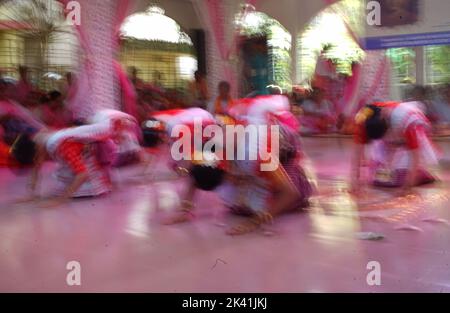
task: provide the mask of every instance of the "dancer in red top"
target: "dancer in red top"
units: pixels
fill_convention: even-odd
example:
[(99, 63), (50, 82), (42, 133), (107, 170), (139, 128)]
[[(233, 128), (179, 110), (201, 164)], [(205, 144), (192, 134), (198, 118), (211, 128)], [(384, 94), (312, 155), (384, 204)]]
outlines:
[(372, 182), (377, 186), (410, 188), (414, 186), (434, 181), (435, 177), (428, 170), (429, 165), (438, 164), (438, 154), (429, 137), (430, 123), (422, 112), (418, 103), (414, 102), (399, 103), (395, 102), (386, 102), (369, 105), (360, 110), (356, 117), (357, 130), (355, 136), (355, 156), (353, 172), (353, 189), (358, 190), (360, 178), (360, 170), (364, 153), (364, 147), (371, 143), (369, 165)]
[[(59, 166), (56, 173), (57, 178), (64, 188), (61, 194), (51, 200), (46, 206), (53, 206), (58, 205), (71, 198), (95, 196), (105, 194), (111, 190), (111, 181), (109, 173), (109, 166), (114, 160), (119, 149), (112, 149), (108, 152), (104, 151), (106, 147), (110, 147), (116, 143), (120, 144), (120, 138), (130, 129), (129, 125), (133, 121), (132, 117), (124, 113), (111, 110), (99, 111), (91, 120), (91, 124), (54, 131), (44, 129), (32, 137), (32, 141), (23, 135), (16, 141), (12, 148), (12, 154), (20, 161), (34, 165), (31, 182), (31, 198), (26, 200), (35, 200), (41, 198), (36, 194), (40, 170), (43, 164), (48, 158), (57, 162)], [(105, 160), (106, 155), (111, 160)]]

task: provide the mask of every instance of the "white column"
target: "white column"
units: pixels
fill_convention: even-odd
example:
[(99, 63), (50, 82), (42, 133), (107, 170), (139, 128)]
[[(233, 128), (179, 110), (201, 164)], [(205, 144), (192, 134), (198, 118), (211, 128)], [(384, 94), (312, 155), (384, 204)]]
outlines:
[(89, 65), (88, 75), (90, 94), (85, 95), (87, 99), (83, 103), (83, 108), (79, 108), (79, 117), (84, 118), (88, 117), (97, 110), (107, 108), (113, 109), (119, 107), (120, 100), (118, 84), (113, 66), (113, 62), (117, 46), (114, 40), (114, 31), (117, 5), (119, 0), (81, 0), (81, 27), (88, 47), (88, 51), (84, 51)]

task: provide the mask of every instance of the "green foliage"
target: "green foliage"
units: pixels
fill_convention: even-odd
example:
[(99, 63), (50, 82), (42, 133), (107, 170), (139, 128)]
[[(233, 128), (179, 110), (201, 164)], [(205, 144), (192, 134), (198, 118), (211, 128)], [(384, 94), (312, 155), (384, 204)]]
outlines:
[(427, 47), (427, 60), (430, 67), (429, 71), (432, 75), (432, 83), (450, 83), (450, 46), (448, 45), (446, 46), (431, 46)]
[(392, 66), (392, 70), (396, 79), (400, 83), (415, 83), (415, 51), (411, 48), (392, 48), (387, 50), (387, 56), (390, 58)]

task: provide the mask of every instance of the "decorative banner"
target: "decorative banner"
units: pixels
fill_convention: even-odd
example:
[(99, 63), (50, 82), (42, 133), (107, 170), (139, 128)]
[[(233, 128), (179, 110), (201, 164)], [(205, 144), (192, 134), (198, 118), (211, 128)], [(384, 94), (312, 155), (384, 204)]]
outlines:
[[(127, 15), (131, 1), (127, 0), (79, 0), (81, 8), (81, 25), (76, 26), (81, 48), (84, 54), (84, 61), (80, 68), (74, 89), (76, 93), (68, 105), (71, 109), (76, 119), (83, 120), (92, 115), (96, 110), (104, 108), (115, 109), (122, 109), (133, 116), (136, 112), (136, 97), (130, 83), (121, 67), (115, 60), (119, 42), (118, 38), (120, 26)], [(60, 0), (66, 6), (69, 0)]]
[[(243, 7), (239, 1), (201, 0), (193, 0), (194, 7), (198, 16), (202, 19), (203, 28), (208, 30), (207, 50), (207, 54), (209, 74), (207, 78), (210, 90), (216, 91), (219, 81), (224, 80), (229, 82), (231, 86), (231, 92), (234, 97), (237, 97), (238, 85), (238, 78), (237, 69), (238, 65), (237, 58), (237, 41), (239, 37), (239, 30), (236, 26), (235, 21), (235, 17), (240, 12), (244, 18), (247, 13), (249, 6)], [(247, 0), (247, 4), (253, 7), (258, 0)]]
[(371, 1), (367, 0), (367, 6), (366, 37), (363, 42), (366, 49), (383, 49), (399, 47), (435, 45), (446, 45), (450, 44), (450, 0), (381, 0)]
[(354, 72), (356, 75), (352, 84), (351, 89), (345, 97), (348, 102), (345, 103), (344, 114), (349, 117), (353, 117), (359, 110), (362, 106), (375, 102), (382, 102), (390, 100), (390, 63), (388, 58), (383, 50), (379, 51), (367, 51), (365, 58), (361, 65), (358, 65)]

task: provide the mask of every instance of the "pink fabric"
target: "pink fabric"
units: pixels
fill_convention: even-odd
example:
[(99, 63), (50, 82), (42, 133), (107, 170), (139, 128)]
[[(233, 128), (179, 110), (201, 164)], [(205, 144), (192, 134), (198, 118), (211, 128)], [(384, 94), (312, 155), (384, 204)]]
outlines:
[(298, 120), (292, 113), (288, 111), (284, 111), (273, 115), (281, 124), (287, 127), (292, 131), (296, 133), (299, 129), (300, 128), (300, 124)]
[(361, 76), (361, 64), (356, 64), (353, 68), (352, 72), (352, 76), (347, 78), (347, 81), (344, 87), (343, 95), (342, 99), (339, 103), (338, 108), (338, 113), (342, 113), (343, 112), (346, 105), (350, 104), (352, 98), (358, 91), (358, 81), (360, 80)]
[(356, 112), (360, 108), (366, 104), (366, 102), (371, 100), (377, 91), (379, 87), (380, 82), (385, 72), (387, 65), (387, 61), (388, 63), (387, 57), (385, 57), (377, 70), (376, 75), (372, 81), (372, 84), (366, 94), (361, 97), (361, 99), (358, 104), (358, 108), (356, 108)]
[[(118, 63), (114, 63), (115, 71), (121, 87), (122, 87), (123, 100), (124, 100), (126, 112), (135, 117), (137, 116), (136, 95), (130, 84), (126, 75), (121, 67)], [(127, 16), (131, 7), (132, 1), (128, 0), (117, 1), (115, 22), (112, 41), (116, 43), (115, 49), (118, 49), (119, 44), (120, 28), (123, 22)], [(86, 60), (77, 83), (77, 88), (76, 92), (79, 94), (87, 95), (91, 93), (90, 83), (88, 83), (90, 77), (93, 69), (88, 58)], [(89, 55), (91, 50), (89, 41), (82, 24), (74, 26), (77, 32), (81, 47), (84, 51), (86, 55)], [(93, 105), (84, 99), (77, 99), (80, 98), (75, 96), (70, 106), (79, 110), (80, 105)], [(66, 7), (70, 0), (57, 0), (65, 7)], [(68, 12), (63, 12), (67, 15)]]
[(120, 0), (118, 4), (117, 11), (116, 22), (114, 34), (116, 42), (119, 43), (120, 35), (120, 29), (122, 24), (126, 18), (130, 10), (131, 6), (131, 1), (129, 0)]
[[(232, 92), (236, 92), (237, 88), (237, 79), (232, 67), (225, 65), (231, 58), (231, 56), (237, 52), (237, 46), (240, 30), (236, 29), (230, 42), (228, 43), (226, 36), (227, 31), (226, 26), (231, 21), (225, 20), (224, 1), (218, 0), (205, 0), (207, 19), (209, 26), (212, 30), (212, 34), (213, 40), (219, 52), (221, 60), (223, 63), (220, 75), (223, 79), (229, 82), (232, 87)], [(246, 3), (255, 6), (257, 0), (247, 0)], [(243, 13), (244, 17), (248, 12), (246, 6)]]
[(56, 110), (52, 110), (48, 105), (49, 104), (45, 104), (40, 107), (40, 112), (41, 118), (49, 128), (61, 129), (69, 126), (72, 120), (72, 118), (69, 111), (67, 111), (63, 109)]
[(45, 125), (32, 114), (29, 110), (17, 103), (9, 100), (0, 100), (0, 117), (8, 115), (18, 118), (29, 124), (30, 126), (35, 128), (39, 130), (45, 128)]
[[(82, 48), (85, 52), (89, 51), (89, 47), (87, 39), (81, 27), (81, 25), (74, 25), (74, 27), (76, 30), (79, 38), (80, 44)], [(65, 7), (63, 8), (67, 7), (67, 4), (72, 0), (57, 0)], [(66, 17), (69, 12), (68, 13), (65, 9), (64, 12), (64, 14)]]
[(122, 99), (124, 107), (123, 108), (125, 112), (131, 115), (137, 119), (137, 95), (133, 85), (129, 79), (125, 71), (119, 62), (115, 60), (114, 64), (117, 77), (118, 75), (119, 82), (122, 92)]
[[(233, 46), (227, 47), (226, 43), (225, 30), (225, 23), (224, 19), (220, 0), (207, 0), (206, 2), (210, 24), (212, 28), (213, 38), (219, 52), (222, 61), (226, 61), (228, 60), (233, 48)], [(234, 85), (234, 80), (233, 75), (230, 68), (224, 67), (222, 69), (224, 77), (231, 85)]]

